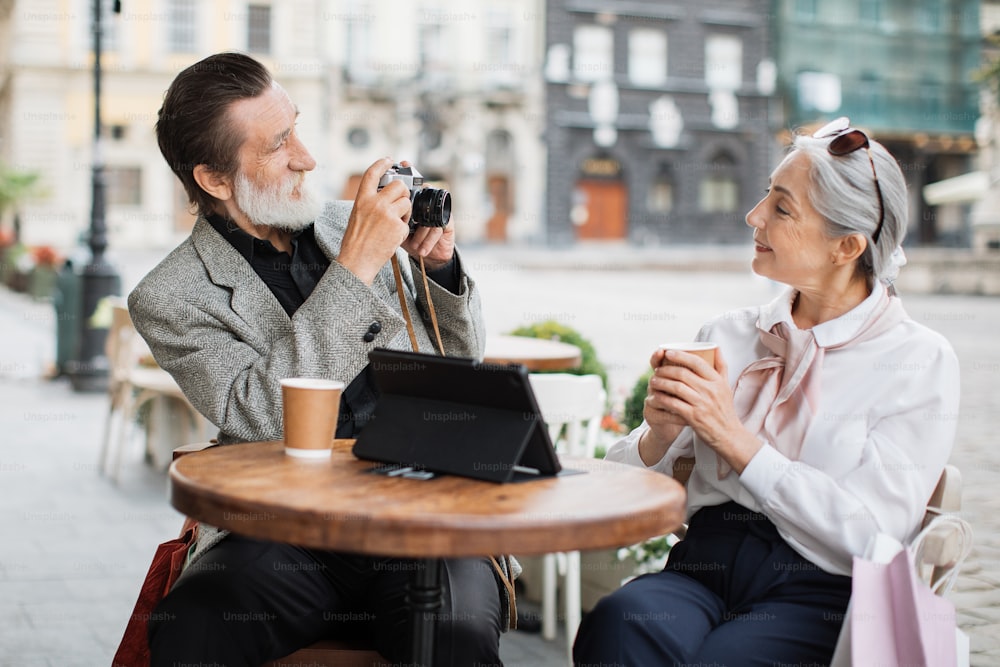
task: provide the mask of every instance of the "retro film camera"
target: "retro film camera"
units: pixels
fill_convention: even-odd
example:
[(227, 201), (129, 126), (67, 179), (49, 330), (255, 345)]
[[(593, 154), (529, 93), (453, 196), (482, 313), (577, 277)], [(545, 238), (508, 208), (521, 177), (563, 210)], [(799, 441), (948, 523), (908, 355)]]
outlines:
[(398, 164), (394, 164), (389, 169), (380, 179), (378, 186), (379, 190), (394, 181), (402, 181), (409, 191), (412, 208), (410, 223), (411, 233), (416, 226), (437, 227), (444, 227), (449, 221), (451, 214), (451, 196), (449, 192), (443, 189), (424, 187), (422, 175), (413, 167), (402, 167)]

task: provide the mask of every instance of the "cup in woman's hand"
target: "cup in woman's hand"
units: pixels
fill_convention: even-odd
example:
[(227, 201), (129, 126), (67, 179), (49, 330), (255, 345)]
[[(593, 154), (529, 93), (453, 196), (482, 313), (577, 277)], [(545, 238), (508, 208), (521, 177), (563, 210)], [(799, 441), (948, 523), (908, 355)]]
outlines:
[[(659, 350), (680, 350), (698, 355), (714, 368), (717, 344), (709, 342), (679, 342), (677, 343), (665, 343), (658, 346)], [(662, 365), (671, 365), (674, 363), (664, 357)]]

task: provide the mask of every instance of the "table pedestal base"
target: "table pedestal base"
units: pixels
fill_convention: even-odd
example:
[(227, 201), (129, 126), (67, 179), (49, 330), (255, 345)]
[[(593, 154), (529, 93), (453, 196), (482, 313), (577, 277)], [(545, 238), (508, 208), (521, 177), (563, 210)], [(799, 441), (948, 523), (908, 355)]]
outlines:
[(434, 631), (437, 613), (442, 603), (442, 594), (440, 578), (441, 560), (436, 558), (417, 559), (413, 580), (407, 590), (407, 601), (411, 611), (412, 645), (412, 657), (414, 664), (429, 667), (433, 664)]

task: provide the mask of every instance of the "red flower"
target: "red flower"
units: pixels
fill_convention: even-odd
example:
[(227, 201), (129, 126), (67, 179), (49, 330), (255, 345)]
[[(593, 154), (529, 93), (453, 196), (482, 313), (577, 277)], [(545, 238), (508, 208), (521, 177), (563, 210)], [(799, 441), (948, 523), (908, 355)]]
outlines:
[(52, 268), (56, 267), (60, 260), (58, 253), (54, 249), (49, 246), (39, 246), (32, 248), (31, 253), (36, 266), (42, 266)]
[(609, 413), (603, 416), (601, 422), (601, 429), (607, 431), (618, 433), (625, 432), (625, 428), (617, 419), (614, 415)]

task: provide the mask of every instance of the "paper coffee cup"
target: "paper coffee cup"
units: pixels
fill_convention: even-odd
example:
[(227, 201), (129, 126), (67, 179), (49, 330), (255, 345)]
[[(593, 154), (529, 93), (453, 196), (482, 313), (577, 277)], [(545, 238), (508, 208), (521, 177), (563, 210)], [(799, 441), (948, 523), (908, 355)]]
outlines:
[(289, 455), (304, 458), (324, 458), (330, 456), (338, 419), (341, 394), (345, 386), (343, 382), (331, 380), (310, 378), (287, 378), (280, 381), (282, 389), (282, 405), (285, 451)]
[[(709, 342), (678, 342), (676, 343), (665, 343), (658, 346), (658, 349), (665, 350), (680, 350), (698, 355), (710, 365), (714, 367), (717, 344)], [(663, 364), (671, 364), (665, 358)]]

